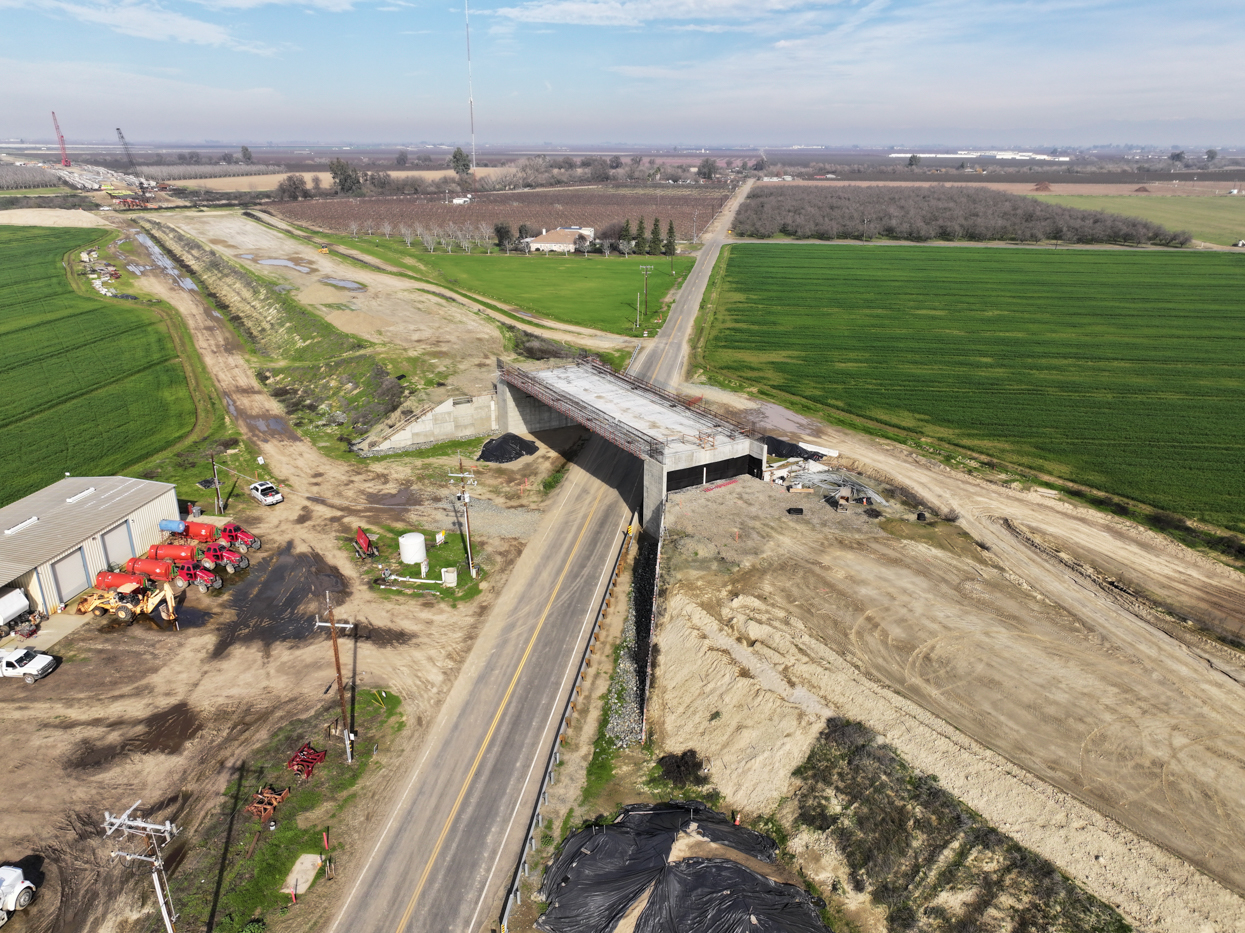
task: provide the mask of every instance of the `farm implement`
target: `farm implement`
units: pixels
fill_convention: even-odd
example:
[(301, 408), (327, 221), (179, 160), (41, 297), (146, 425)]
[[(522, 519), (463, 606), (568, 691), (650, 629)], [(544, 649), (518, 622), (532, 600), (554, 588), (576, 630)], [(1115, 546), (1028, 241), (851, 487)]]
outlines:
[(315, 750), (310, 743), (305, 743), (287, 763), (287, 769), (295, 771), (300, 778), (307, 779), (311, 777), (316, 765), (321, 763), (327, 758), (327, 752)]
[(357, 557), (361, 560), (373, 559), (379, 557), (379, 549), (374, 540), (366, 533), (362, 527), (358, 527), (352, 544)]
[(96, 575), (95, 592), (89, 593), (80, 600), (76, 608), (78, 614), (91, 613), (100, 617), (114, 613), (122, 622), (131, 623), (141, 614), (157, 616), (166, 621), (176, 620), (176, 593), (171, 579), (154, 580), (141, 573), (121, 573), (102, 571)]
[(253, 795), (253, 802), (245, 808), (244, 812), (251, 814), (262, 822), (266, 822), (271, 819), (277, 806), (289, 796), (289, 788), (279, 792), (269, 786), (261, 789)]
[(194, 585), (202, 592), (206, 592), (210, 589), (220, 589), (222, 585), (221, 579), (211, 571), (213, 567), (204, 565), (198, 548), (192, 545), (165, 545), (151, 545), (148, 551), (148, 558), (152, 560), (165, 560), (172, 561), (178, 577), (182, 582), (180, 586)]
[(239, 553), (244, 554), (249, 550), (261, 550), (263, 541), (239, 525), (231, 522), (219, 527), (209, 523), (189, 521), (185, 522), (165, 519), (160, 521), (159, 528), (168, 535), (166, 544), (173, 545), (211, 544), (216, 543), (228, 545)]

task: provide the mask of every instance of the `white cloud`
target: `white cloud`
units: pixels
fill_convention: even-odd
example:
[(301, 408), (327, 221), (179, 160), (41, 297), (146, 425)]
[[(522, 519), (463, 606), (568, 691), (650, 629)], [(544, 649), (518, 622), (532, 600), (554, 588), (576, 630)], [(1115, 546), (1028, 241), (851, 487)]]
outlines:
[(101, 26), (120, 34), (162, 42), (172, 41), (226, 48), (237, 51), (259, 54), (273, 54), (272, 46), (237, 38), (225, 27), (166, 9), (153, 0), (119, 0), (115, 2), (72, 2), (61, 0), (0, 0), (0, 7), (27, 8), (68, 17), (93, 26)]
[(850, 0), (688, 0), (672, 3), (661, 0), (531, 0), (521, 6), (505, 7), (493, 11), (497, 15), (522, 22), (607, 26), (633, 26), (639, 23), (667, 20), (761, 20), (767, 17), (802, 9), (837, 7)]

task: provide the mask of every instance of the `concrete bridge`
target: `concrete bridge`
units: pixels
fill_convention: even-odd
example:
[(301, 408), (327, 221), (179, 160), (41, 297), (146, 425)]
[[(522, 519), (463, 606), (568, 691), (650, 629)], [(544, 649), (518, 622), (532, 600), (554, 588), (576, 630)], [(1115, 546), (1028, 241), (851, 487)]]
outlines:
[(531, 433), (579, 424), (643, 462), (644, 478), (642, 515), (645, 531), (657, 533), (666, 492), (741, 475), (761, 476), (766, 454), (765, 441), (755, 439), (745, 426), (720, 415), (692, 407), (677, 396), (638, 379), (620, 374), (592, 358), (567, 365), (527, 370), (499, 361), (497, 392), (498, 427), (502, 432)]

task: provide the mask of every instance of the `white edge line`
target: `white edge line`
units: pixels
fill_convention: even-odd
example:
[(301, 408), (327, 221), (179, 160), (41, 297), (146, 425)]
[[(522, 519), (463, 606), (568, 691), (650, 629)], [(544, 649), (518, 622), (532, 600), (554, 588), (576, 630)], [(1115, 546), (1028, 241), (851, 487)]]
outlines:
[[(523, 788), (509, 822), (506, 833), (497, 851), (497, 855), (485, 884), (485, 888), (467, 931), (474, 931), (479, 913), (488, 897), (494, 875), (509, 837), (514, 827), (516, 818), (528, 789), (535, 766), (539, 760), (539, 755), (533, 761), (523, 785)], [(569, 697), (568, 677), (574, 678), (572, 672), (573, 658), (563, 678), (563, 692), (559, 693), (542, 736), (547, 733), (558, 711), (558, 701), (565, 705), (565, 697)], [(601, 592), (601, 584), (610, 570), (611, 564), (608, 560), (594, 593), (594, 601), (581, 627), (580, 643), (585, 640), (584, 632), (592, 615), (600, 609), (600, 601), (595, 599), (596, 595)], [(618, 554), (613, 558), (616, 562), (621, 553), (622, 544)]]
[[(360, 873), (332, 924), (328, 929), (328, 933), (336, 931), (364, 879), (368, 877), (369, 870), (399, 814), (403, 812), (406, 801), (416, 780), (420, 775), (425, 761), (432, 750), (432, 742), (427, 742), (423, 756), (413, 771), (405, 789), (380, 835)], [(559, 514), (570, 497), (564, 494), (557, 510)], [(557, 522), (551, 521), (545, 533), (546, 537)]]

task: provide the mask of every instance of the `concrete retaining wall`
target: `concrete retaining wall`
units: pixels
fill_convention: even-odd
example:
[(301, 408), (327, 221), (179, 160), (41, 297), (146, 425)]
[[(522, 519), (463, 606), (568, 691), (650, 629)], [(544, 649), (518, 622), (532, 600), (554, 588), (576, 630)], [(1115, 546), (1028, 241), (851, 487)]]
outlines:
[(448, 399), (417, 420), (405, 426), (380, 443), (365, 452), (369, 455), (413, 449), (451, 439), (482, 436), (496, 432), (498, 428), (497, 399), (495, 395)]

